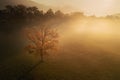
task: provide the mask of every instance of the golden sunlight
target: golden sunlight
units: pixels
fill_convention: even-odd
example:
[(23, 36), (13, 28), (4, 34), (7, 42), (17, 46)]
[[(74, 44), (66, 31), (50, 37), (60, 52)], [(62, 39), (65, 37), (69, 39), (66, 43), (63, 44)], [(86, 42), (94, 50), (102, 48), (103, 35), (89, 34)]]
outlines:
[(90, 31), (97, 34), (104, 34), (111, 33), (111, 30), (109, 26), (108, 27), (109, 23), (103, 22), (98, 22), (95, 24), (93, 24), (93, 27), (92, 25)]
[[(93, 21), (89, 20), (85, 20), (84, 22), (83, 20), (81, 25), (81, 22), (81, 21), (75, 22), (77, 23), (75, 23), (71, 25), (75, 27), (72, 27), (72, 31), (73, 29), (75, 33), (82, 34), (88, 34), (99, 35), (103, 35), (103, 36), (107, 34), (111, 34), (113, 30), (112, 29), (110, 25), (111, 23), (109, 21), (101, 20), (100, 21), (96, 20)], [(95, 23), (95, 24), (94, 25), (94, 23)]]
[(61, 10), (65, 12), (71, 12), (78, 11), (82, 11), (87, 15), (93, 15), (100, 16), (104, 16), (108, 14), (112, 14), (119, 11), (119, 9), (118, 9), (120, 6), (117, 4), (115, 4), (120, 2), (117, 0), (59, 0), (61, 1), (57, 0), (51, 0), (53, 1), (49, 0), (31, 0), (41, 4), (45, 4), (54, 8), (56, 7), (56, 8)]
[[(82, 8), (83, 8), (83, 11), (88, 15), (94, 15), (99, 16), (103, 16), (107, 14), (109, 13), (107, 12), (110, 12), (113, 8), (114, 4), (114, 0), (85, 0)], [(79, 7), (80, 7), (80, 6), (79, 5)]]
[(0, 3), (0, 61), (0, 80), (120, 80), (120, 22), (120, 0), (1, 0)]

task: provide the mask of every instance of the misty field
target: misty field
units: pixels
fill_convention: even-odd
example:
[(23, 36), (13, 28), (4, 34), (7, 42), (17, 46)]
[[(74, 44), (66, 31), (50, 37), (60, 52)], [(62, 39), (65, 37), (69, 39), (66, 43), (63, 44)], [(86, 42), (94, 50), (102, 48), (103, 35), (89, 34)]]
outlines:
[[(86, 16), (82, 13), (79, 13), (65, 14), (60, 11), (56, 11), (55, 13), (50, 9), (46, 12), (40, 11), (35, 7), (27, 7), (23, 5), (14, 6), (8, 5), (5, 10), (0, 10), (1, 17), (0, 22), (1, 27), (0, 28), (0, 46), (1, 50), (0, 57), (0, 80), (120, 80), (120, 31), (119, 33), (120, 27), (120, 17), (117, 17), (114, 15), (103, 17), (90, 16)], [(49, 30), (50, 29), (45, 26), (55, 28), (56, 28), (60, 37), (56, 40), (57, 35), (56, 32)], [(48, 49), (54, 48), (53, 47), (57, 48), (55, 51), (48, 51)], [(42, 57), (43, 60), (43, 55), (45, 55), (44, 60), (38, 64), (38, 63)], [(58, 40), (58, 44), (57, 47), (54, 45), (56, 44)], [(25, 49), (26, 45), (31, 44), (26, 48)], [(28, 27), (28, 32), (27, 34), (26, 27), (27, 29)], [(29, 35), (28, 33), (31, 33), (33, 35)], [(28, 38), (25, 35), (28, 34)], [(50, 54), (44, 54), (48, 52)], [(36, 66), (34, 65), (39, 64)], [(28, 41), (30, 40), (31, 42)]]
[(0, 61), (0, 76), (1, 80), (18, 80), (19, 77), (23, 77), (24, 74), (24, 78), (21, 79), (24, 80), (119, 80), (120, 78), (119, 76), (120, 72), (120, 60), (119, 56), (120, 56), (119, 52), (120, 52), (119, 46), (120, 44), (120, 40), (119, 36), (115, 35), (116, 36), (111, 36), (107, 35), (100, 38), (100, 39), (95, 37), (97, 36), (89, 37), (90, 35), (74, 33), (71, 33), (71, 35), (67, 36), (64, 34), (59, 44), (60, 48), (56, 53), (51, 53), (51, 54), (47, 56), (46, 61), (43, 63), (42, 63), (30, 72), (28, 73), (26, 73), (29, 69), (39, 61), (39, 57), (36, 56), (31, 54), (23, 53), (15, 54), (10, 57), (7, 58)]

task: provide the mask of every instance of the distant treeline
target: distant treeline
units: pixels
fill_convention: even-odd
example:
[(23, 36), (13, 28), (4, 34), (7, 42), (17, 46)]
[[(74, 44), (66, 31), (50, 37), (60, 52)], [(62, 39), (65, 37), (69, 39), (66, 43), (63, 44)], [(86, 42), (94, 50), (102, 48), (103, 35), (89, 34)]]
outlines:
[[(98, 18), (95, 16), (85, 16), (84, 13), (80, 12), (75, 12), (71, 14), (65, 14), (59, 10), (54, 12), (52, 9), (47, 10), (49, 11), (44, 12), (43, 10), (39, 10), (38, 8), (34, 6), (32, 7), (28, 7), (24, 5), (9, 5), (5, 6), (5, 9), (1, 10), (0, 11), (0, 32), (10, 33), (11, 32), (18, 30), (23, 27), (28, 26), (33, 26), (39, 24), (45, 24), (49, 21), (57, 22), (55, 23), (58, 24), (62, 22), (65, 22), (67, 20), (73, 20), (73, 18), (82, 18), (80, 17), (84, 18), (82, 17), (93, 18)], [(116, 18), (120, 18), (120, 17), (115, 17), (111, 15), (110, 16), (102, 17), (99, 18), (111, 18), (109, 19), (113, 18), (111, 19)]]
[(52, 9), (50, 9), (46, 12), (45, 12), (42, 10), (40, 10), (36, 7), (27, 7), (23, 5), (18, 5), (14, 6), (10, 5), (8, 5), (4, 8), (6, 9), (0, 10), (0, 22), (1, 28), (0, 26), (0, 31), (4, 32), (8, 32), (15, 31), (16, 28), (16, 30), (27, 25), (28, 26), (29, 24), (29, 26), (33, 25), (31, 26), (38, 24), (43, 24), (45, 22), (54, 18), (54, 19), (58, 19), (58, 18), (63, 20), (68, 16), (66, 15), (59, 10), (55, 12), (54, 13)]

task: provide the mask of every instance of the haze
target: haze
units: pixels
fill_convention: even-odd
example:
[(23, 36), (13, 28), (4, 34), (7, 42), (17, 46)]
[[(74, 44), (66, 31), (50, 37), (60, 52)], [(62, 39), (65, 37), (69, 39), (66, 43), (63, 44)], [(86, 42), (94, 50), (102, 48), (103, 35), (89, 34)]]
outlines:
[(103, 16), (111, 14), (119, 13), (120, 11), (120, 7), (119, 3), (120, 5), (120, 0), (31, 0), (42, 4), (43, 4), (51, 6), (53, 6), (66, 12), (81, 11), (83, 11), (85, 14), (90, 15)]
[[(0, 53), (0, 80), (120, 80), (120, 23), (120, 13), (119, 11), (120, 7), (119, 5), (120, 1), (116, 0), (59, 0), (2, 0), (0, 2), (1, 6), (0, 13)], [(96, 16), (87, 16), (88, 15), (96, 15)], [(97, 16), (104, 16), (105, 17), (95, 17)], [(68, 11), (68, 14), (64, 13)], [(83, 13), (87, 14), (86, 16)], [(4, 8), (1, 7), (4, 6)]]

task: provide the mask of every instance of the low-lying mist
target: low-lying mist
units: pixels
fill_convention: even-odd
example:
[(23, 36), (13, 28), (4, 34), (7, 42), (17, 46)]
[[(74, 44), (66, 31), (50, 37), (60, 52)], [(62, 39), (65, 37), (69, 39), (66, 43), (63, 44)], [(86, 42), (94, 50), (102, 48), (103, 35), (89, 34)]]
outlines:
[[(1, 10), (0, 13), (1, 18), (0, 23), (1, 27), (0, 28), (0, 38), (1, 36), (0, 43), (1, 52), (0, 61), (0, 79), (3, 80), (17, 80), (20, 78), (24, 78), (19, 80), (119, 80), (120, 78), (119, 76), (120, 72), (120, 58), (119, 60), (120, 54), (120, 31), (119, 33), (120, 27), (120, 18), (112, 15), (104, 17), (86, 16), (82, 13), (77, 13), (65, 14), (60, 11), (56, 11), (55, 14), (51, 9), (46, 12), (40, 11), (35, 7), (25, 7), (24, 5), (14, 6), (10, 6), (9, 4), (5, 10)], [(46, 32), (50, 37), (46, 39), (48, 39), (52, 37), (55, 38), (54, 32), (47, 30), (50, 28), (56, 29), (59, 37), (58, 40), (57, 50), (52, 52), (52, 51), (45, 55), (45, 62), (40, 63), (37, 67), (32, 68), (38, 61), (39, 63), (40, 56), (32, 54), (31, 53), (34, 51), (29, 51), (30, 53), (28, 53), (25, 49), (27, 43), (31, 43), (33, 42), (33, 47), (29, 46), (30, 48), (35, 49), (35, 45), (39, 46), (41, 49), (40, 43), (38, 41), (38, 44), (34, 44), (36, 39), (40, 42), (41, 38), (42, 37), (44, 41), (46, 36), (41, 36), (40, 37), (41, 33), (45, 35)], [(30, 29), (32, 30), (28, 32), (36, 35), (29, 37), (31, 38), (32, 42), (27, 42), (26, 38), (26, 34), (25, 29)], [(49, 40), (45, 45), (50, 44)], [(47, 29), (42, 26), (48, 27)], [(35, 32), (33, 28), (37, 29), (36, 30)], [(50, 47), (48, 48), (51, 48), (51, 44)], [(27, 71), (32, 70), (29, 72)], [(37, 30), (37, 35), (36, 33)]]

